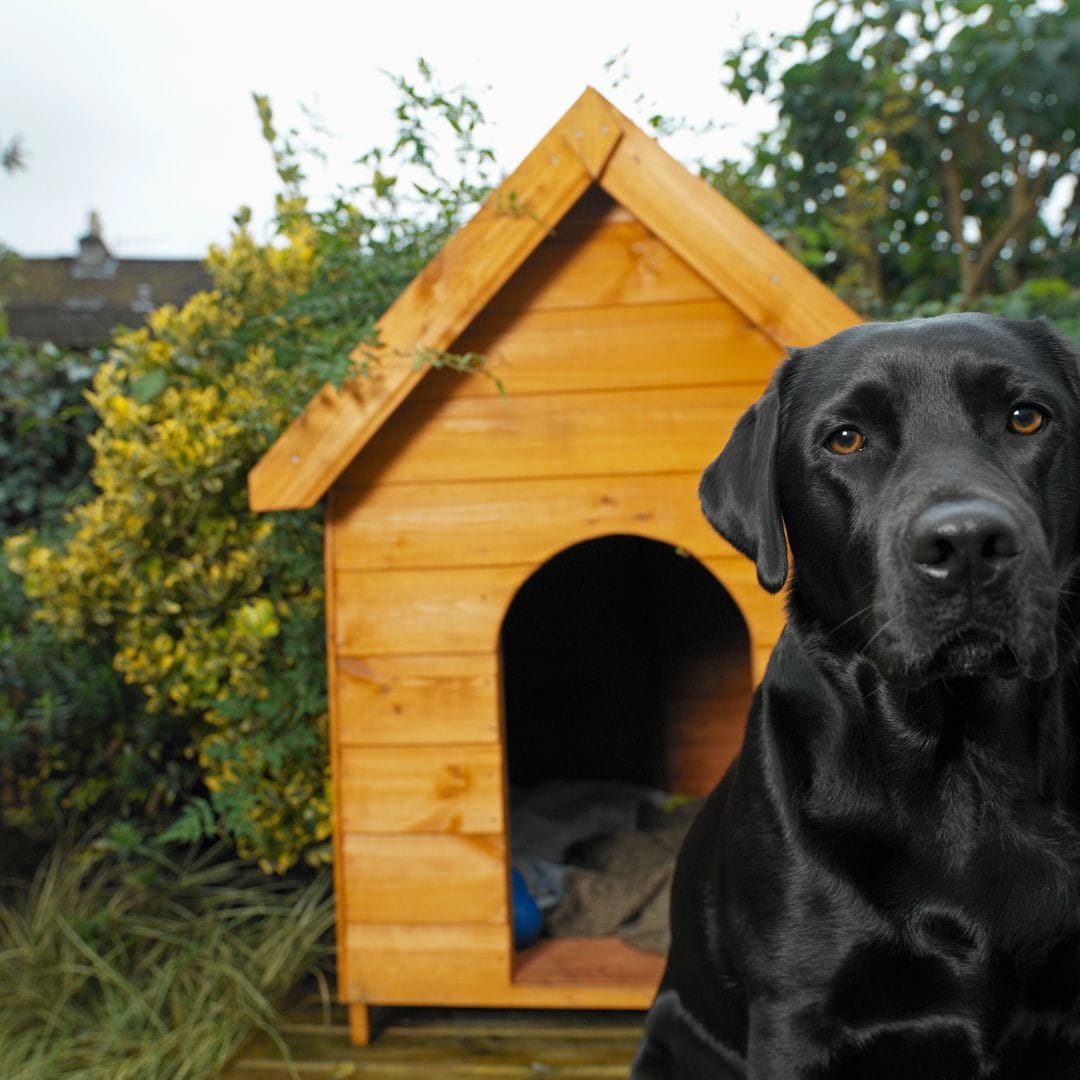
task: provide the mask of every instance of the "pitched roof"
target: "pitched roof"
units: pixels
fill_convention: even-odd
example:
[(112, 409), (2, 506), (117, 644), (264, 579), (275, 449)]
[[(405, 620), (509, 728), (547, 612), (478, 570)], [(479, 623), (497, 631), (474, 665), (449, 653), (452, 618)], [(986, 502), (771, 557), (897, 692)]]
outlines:
[(589, 87), (475, 215), (408, 286), (377, 324), (379, 347), (359, 346), (353, 357), (370, 361), (367, 375), (346, 383), (340, 391), (326, 385), (270, 448), (249, 474), (249, 503), (260, 511), (313, 506), (422, 378), (428, 367), (415, 361), (423, 352), (448, 348), (593, 182), (600, 186), (700, 274), (767, 336), (782, 346), (811, 344), (859, 320), (852, 310), (719, 193), (686, 169), (593, 89)]

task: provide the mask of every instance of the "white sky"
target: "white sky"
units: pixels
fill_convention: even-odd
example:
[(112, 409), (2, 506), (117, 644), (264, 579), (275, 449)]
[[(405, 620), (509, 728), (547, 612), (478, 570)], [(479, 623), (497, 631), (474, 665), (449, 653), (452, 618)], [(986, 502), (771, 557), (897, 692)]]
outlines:
[[(348, 165), (359, 153), (393, 138), (395, 91), (385, 73), (413, 75), (420, 55), (434, 67), (444, 87), (467, 86), (490, 122), (487, 138), (504, 170), (511, 170), (589, 83), (639, 122), (655, 112), (720, 123), (719, 130), (695, 142), (688, 137), (665, 145), (681, 159), (736, 153), (756, 130), (771, 126), (768, 111), (751, 111), (722, 89), (720, 57), (747, 29), (801, 31), (808, 20), (813, 0), (654, 0), (650, 3), (549, 0), (544, 3), (318, 0), (287, 4), (277, 0), (0, 0), (0, 144), (21, 135), (29, 169), (0, 177), (0, 240), (26, 256), (72, 254), (93, 208), (101, 214), (105, 243), (120, 256), (203, 256), (209, 243), (226, 241), (236, 207), (247, 203), (264, 229), (277, 183), (250, 97), (252, 90), (270, 95), (278, 128), (306, 125), (298, 105), (313, 105), (334, 135), (328, 168), (310, 164), (313, 194), (360, 178)], [(608, 72), (604, 63), (628, 46), (625, 58)], [(613, 88), (614, 77), (628, 66), (631, 76)]]

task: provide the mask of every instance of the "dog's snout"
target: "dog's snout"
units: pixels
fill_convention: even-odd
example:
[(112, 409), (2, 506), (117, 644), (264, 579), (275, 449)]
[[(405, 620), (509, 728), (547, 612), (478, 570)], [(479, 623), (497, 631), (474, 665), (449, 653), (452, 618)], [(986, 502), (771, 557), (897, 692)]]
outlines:
[(988, 499), (969, 499), (936, 503), (925, 510), (915, 519), (910, 532), (910, 555), (918, 570), (932, 582), (945, 589), (956, 590), (971, 584), (977, 586), (989, 584), (1020, 551), (1020, 534), (1017, 522), (1006, 508)]

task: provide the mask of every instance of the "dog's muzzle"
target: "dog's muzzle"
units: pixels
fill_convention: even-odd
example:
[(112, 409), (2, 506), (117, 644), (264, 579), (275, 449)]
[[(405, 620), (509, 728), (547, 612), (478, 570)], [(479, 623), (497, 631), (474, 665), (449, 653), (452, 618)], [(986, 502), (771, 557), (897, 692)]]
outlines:
[(1056, 666), (1055, 635), (1056, 600), (1045, 539), (1039, 529), (1003, 502), (983, 495), (938, 498), (917, 508), (905, 527), (893, 529), (881, 552), (888, 566), (874, 608), (879, 629), (872, 637), (869, 650), (884, 674), (904, 683), (918, 683), (937, 676), (986, 675), (1046, 677)]

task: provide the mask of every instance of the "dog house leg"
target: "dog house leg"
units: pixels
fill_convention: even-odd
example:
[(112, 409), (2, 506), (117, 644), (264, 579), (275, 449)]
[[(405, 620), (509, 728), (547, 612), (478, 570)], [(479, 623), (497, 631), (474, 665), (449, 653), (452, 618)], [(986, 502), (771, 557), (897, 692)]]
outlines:
[(366, 1004), (350, 1004), (348, 1008), (350, 1039), (353, 1044), (359, 1046), (367, 1045), (370, 1040), (369, 1010)]

